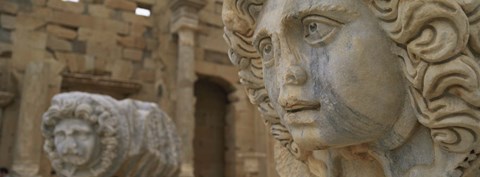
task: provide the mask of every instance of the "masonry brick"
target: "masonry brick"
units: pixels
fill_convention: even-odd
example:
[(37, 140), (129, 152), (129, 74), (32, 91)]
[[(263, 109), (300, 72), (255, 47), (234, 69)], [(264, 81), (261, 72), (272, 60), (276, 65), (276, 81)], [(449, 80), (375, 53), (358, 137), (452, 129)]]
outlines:
[(41, 32), (37, 32), (25, 30), (17, 30), (12, 34), (13, 40), (13, 44), (17, 46), (22, 46), (20, 47), (28, 48), (39, 49), (44, 50), (46, 46), (47, 36), (45, 33)]
[(141, 60), (143, 56), (143, 52), (142, 50), (134, 49), (125, 48), (123, 51), (123, 57), (127, 59), (135, 61), (139, 61)]
[(131, 36), (128, 36), (124, 37), (119, 37), (118, 40), (119, 44), (125, 47), (131, 48), (144, 49), (145, 49), (146, 45), (147, 45), (146, 42), (145, 38), (141, 37)]
[(144, 25), (136, 23), (131, 23), (130, 26), (130, 35), (136, 36), (143, 37), (143, 36), (147, 29), (148, 28)]
[(125, 21), (132, 23), (136, 23), (150, 27), (154, 26), (153, 25), (153, 19), (148, 17), (136, 15), (135, 13), (129, 12), (123, 12), (122, 15), (122, 19)]
[(105, 0), (104, 3), (106, 6), (115, 9), (123, 10), (127, 11), (134, 12), (137, 7), (136, 3), (130, 1), (124, 0)]
[(0, 12), (3, 12), (11, 14), (16, 14), (18, 12), (19, 8), (19, 6), (15, 3), (3, 0), (4, 1), (0, 1)]
[(69, 12), (80, 14), (84, 12), (85, 10), (85, 4), (83, 3), (81, 3), (65, 2), (61, 0), (49, 0), (47, 4), (47, 6), (53, 9)]
[(56, 37), (52, 35), (49, 35), (47, 39), (47, 47), (52, 50), (59, 51), (72, 51), (73, 48), (72, 43), (66, 40)]
[(128, 80), (132, 77), (133, 71), (133, 66), (131, 62), (132, 61), (122, 60), (115, 60), (111, 66), (110, 64), (109, 70), (111, 71), (112, 75), (112, 79), (124, 80)]
[(79, 54), (68, 52), (57, 52), (59, 51), (55, 52), (55, 56), (58, 61), (66, 65), (69, 71), (73, 73), (76, 73), (83, 72), (86, 70), (85, 63), (85, 56)]
[(106, 18), (110, 17), (111, 13), (112, 13), (112, 9), (106, 8), (105, 6), (101, 5), (94, 4), (90, 4), (88, 7), (88, 13), (93, 16), (97, 17), (101, 17)]
[(15, 26), (16, 29), (29, 30), (33, 30), (31, 31), (38, 29), (42, 27), (47, 23), (44, 19), (36, 18), (34, 16), (25, 14), (21, 14), (16, 17)]
[(55, 36), (58, 37), (68, 39), (74, 39), (77, 37), (77, 33), (76, 30), (74, 30), (60, 26), (56, 25), (47, 25), (46, 31), (50, 34)]
[(0, 17), (1, 27), (6, 28), (4, 29), (9, 29), (11, 30), (15, 28), (16, 18), (15, 16), (8, 15), (2, 14)]

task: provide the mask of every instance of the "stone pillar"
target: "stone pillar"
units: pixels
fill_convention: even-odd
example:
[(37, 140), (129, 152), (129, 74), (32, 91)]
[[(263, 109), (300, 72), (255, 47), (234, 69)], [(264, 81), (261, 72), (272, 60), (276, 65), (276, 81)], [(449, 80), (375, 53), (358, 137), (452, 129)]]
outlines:
[[(12, 100), (14, 96), (12, 93), (0, 91), (0, 128), (2, 127), (3, 123), (3, 111), (4, 107), (6, 107)], [(0, 134), (1, 135), (1, 131)], [(1, 139), (1, 136), (0, 137)]]
[(170, 5), (170, 9), (173, 11), (171, 32), (178, 34), (178, 51), (176, 89), (176, 93), (177, 97), (176, 102), (175, 118), (179, 133), (182, 139), (183, 154), (183, 158), (180, 177), (194, 177), (194, 164), (193, 144), (195, 124), (195, 108), (194, 85), (196, 80), (195, 69), (195, 44), (196, 32), (198, 28), (198, 12), (206, 3), (202, 0), (174, 0)]
[(44, 164), (43, 155), (43, 141), (40, 128), (41, 119), (42, 115), (47, 109), (51, 99), (54, 94), (60, 92), (61, 78), (60, 73), (64, 66), (52, 60), (43, 60), (41, 61), (36, 61), (28, 65), (24, 78), (21, 95), (21, 99), (17, 129), (14, 156), (12, 169), (15, 176), (24, 177), (33, 177), (46, 176), (49, 171), (45, 171), (45, 168), (50, 168), (48, 164)]

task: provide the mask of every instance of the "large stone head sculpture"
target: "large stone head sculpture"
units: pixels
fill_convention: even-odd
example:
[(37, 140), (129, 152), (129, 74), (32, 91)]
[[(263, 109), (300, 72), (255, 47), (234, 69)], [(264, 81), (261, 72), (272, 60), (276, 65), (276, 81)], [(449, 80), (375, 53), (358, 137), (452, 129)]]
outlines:
[[(160, 110), (155, 104), (131, 100), (118, 101), (108, 96), (75, 92), (56, 95), (52, 100), (52, 104), (48, 110), (43, 116), (42, 131), (45, 138), (44, 149), (47, 153), (58, 175), (70, 177), (109, 177), (118, 174), (129, 176), (176, 176), (180, 162), (179, 149), (179, 140), (174, 126), (169, 117)], [(142, 168), (146, 171), (138, 171)]]
[[(304, 1), (282, 0), (226, 0), (224, 6), (225, 37), (231, 47), (230, 58), (241, 70), (239, 75), (252, 102), (258, 105), (274, 135), (295, 157), (308, 165), (316, 159), (322, 161), (320, 166), (327, 175), (348, 176), (348, 170), (337, 170), (347, 168), (345, 164), (358, 165), (356, 161), (371, 161), (371, 166), (379, 166), (384, 176), (476, 176), (480, 166), (477, 156), (480, 152), (480, 84), (480, 69), (479, 65), (480, 47), (480, 0), (308, 0)], [(316, 170), (318, 176), (326, 175)]]

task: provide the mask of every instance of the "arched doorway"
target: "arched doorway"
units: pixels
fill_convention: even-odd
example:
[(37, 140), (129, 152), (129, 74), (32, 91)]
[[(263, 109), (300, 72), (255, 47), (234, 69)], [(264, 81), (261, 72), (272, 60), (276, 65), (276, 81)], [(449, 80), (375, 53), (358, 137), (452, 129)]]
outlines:
[(195, 114), (195, 126), (194, 149), (194, 170), (195, 177), (225, 177), (225, 154), (226, 150), (225, 137), (225, 117), (227, 113), (228, 100), (227, 97), (227, 91), (222, 87), (214, 82), (204, 78), (200, 78), (195, 84), (195, 91), (194, 91), (196, 99)]

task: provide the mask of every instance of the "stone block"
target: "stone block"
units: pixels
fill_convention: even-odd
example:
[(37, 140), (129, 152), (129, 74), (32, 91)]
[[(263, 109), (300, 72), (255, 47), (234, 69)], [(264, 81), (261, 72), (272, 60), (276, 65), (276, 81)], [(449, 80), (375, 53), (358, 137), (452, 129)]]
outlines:
[(134, 0), (137, 2), (143, 4), (152, 6), (156, 4), (156, 0)]
[(85, 63), (85, 56), (79, 54), (68, 52), (55, 52), (55, 56), (58, 61), (66, 65), (68, 70), (73, 73), (78, 73), (83, 72), (86, 70)]
[(100, 17), (107, 18), (111, 16), (112, 10), (102, 5), (92, 4), (91, 3), (88, 7), (88, 13), (93, 16), (96, 17)]
[(106, 6), (114, 9), (123, 10), (127, 11), (134, 12), (137, 7), (136, 3), (132, 2), (133, 1), (121, 0), (105, 0), (104, 3)]
[(150, 27), (154, 26), (153, 25), (153, 19), (149, 17), (141, 16), (134, 14), (136, 13), (128, 12), (123, 12), (121, 15), (123, 20), (132, 23), (136, 23)]
[(117, 41), (118, 41), (119, 44), (125, 47), (132, 48), (143, 49), (147, 46), (146, 41), (143, 37), (129, 36), (125, 36), (127, 37), (119, 37)]
[(47, 48), (52, 49), (50, 50), (61, 51), (72, 51), (73, 48), (72, 43), (66, 40), (53, 36), (54, 35), (49, 35), (47, 39)]
[(46, 24), (46, 21), (43, 19), (33, 17), (35, 16), (25, 14), (21, 14), (16, 17), (15, 28), (17, 29), (28, 30), (32, 30), (32, 31), (42, 27)]
[(0, 17), (1, 27), (6, 28), (4, 29), (9, 29), (11, 30), (15, 28), (16, 17), (14, 16), (3, 14)]
[(37, 6), (45, 6), (46, 5), (46, 1), (48, 0), (32, 0), (32, 3)]
[(148, 28), (144, 25), (136, 23), (131, 23), (130, 26), (130, 35), (134, 36), (138, 36), (142, 37), (146, 31), (147, 29)]
[(56, 25), (47, 25), (46, 31), (50, 34), (57, 37), (68, 39), (74, 39), (77, 37), (77, 33), (76, 30), (74, 30), (60, 26)]
[(43, 60), (45, 55), (45, 50), (41, 49), (29, 48), (21, 46), (14, 46), (12, 50), (12, 65), (14, 69), (19, 71), (21, 72), (25, 71), (26, 66), (30, 63), (37, 60)]
[(116, 45), (116, 43), (118, 36), (114, 33), (109, 31), (105, 31), (95, 30), (88, 28), (79, 28), (78, 33), (78, 40), (85, 41), (96, 41), (104, 43), (108, 43), (112, 45)]
[(94, 23), (92, 27), (93, 29), (103, 31), (108, 31), (115, 32), (121, 34), (128, 34), (129, 32), (129, 27), (128, 23), (123, 22), (115, 20), (112, 20), (104, 18), (94, 18)]
[(53, 9), (69, 12), (80, 14), (84, 12), (85, 10), (85, 4), (83, 3), (79, 3), (67, 2), (60, 0), (49, 0), (47, 4), (47, 6)]
[(20, 47), (27, 48), (31, 48), (44, 50), (46, 46), (47, 36), (46, 34), (42, 32), (38, 32), (22, 30), (17, 30), (12, 34), (13, 36), (13, 44)]
[(122, 54), (122, 50), (119, 46), (111, 44), (111, 41), (104, 41), (106, 42), (98, 41), (87, 41), (86, 52), (89, 56), (90, 55), (97, 57), (106, 59), (110, 61), (117, 60), (121, 59)]
[(155, 82), (156, 78), (156, 73), (154, 69), (144, 69), (136, 71), (134, 76), (133, 79), (136, 80), (145, 81), (143, 82), (151, 83)]
[(2, 0), (4, 1), (0, 1), (0, 12), (3, 12), (11, 14), (16, 14), (18, 12), (19, 8), (18, 4), (8, 1)]
[(151, 39), (146, 39), (147, 49), (150, 50), (155, 50), (157, 46), (157, 43), (158, 41)]
[(12, 39), (11, 32), (5, 29), (1, 28), (0, 29), (0, 42), (11, 43), (12, 41)]
[(129, 80), (131, 77), (133, 73), (133, 66), (131, 62), (132, 61), (122, 60), (115, 60), (111, 66), (109, 68), (112, 74), (112, 79), (125, 80)]
[(143, 51), (142, 50), (126, 48), (123, 51), (123, 57), (130, 60), (136, 61), (140, 61), (142, 59), (143, 55)]
[(11, 57), (12, 53), (12, 45), (7, 43), (4, 43), (0, 42), (0, 57), (7, 57), (7, 58)]
[(108, 31), (115, 32), (121, 34), (127, 34), (129, 31), (129, 27), (127, 23), (108, 19), (104, 18), (78, 14), (58, 11), (54, 11), (53, 14), (49, 20), (51, 22), (53, 22), (68, 26), (77, 27), (84, 27), (96, 30), (104, 31)]
[(90, 27), (94, 26), (95, 20), (94, 22), (94, 17), (78, 14), (66, 12), (57, 11), (53, 11), (51, 16), (49, 19), (50, 22), (58, 23), (63, 25), (75, 27)]

